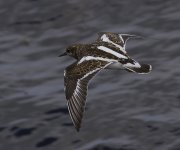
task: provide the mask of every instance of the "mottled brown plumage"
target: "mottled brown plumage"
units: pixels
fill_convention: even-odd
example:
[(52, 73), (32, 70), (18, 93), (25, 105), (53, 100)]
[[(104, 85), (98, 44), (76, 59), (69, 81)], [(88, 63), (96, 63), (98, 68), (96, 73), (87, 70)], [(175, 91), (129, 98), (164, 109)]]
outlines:
[(112, 33), (108, 32), (103, 32), (97, 35), (99, 35), (96, 41), (90, 44), (76, 44), (72, 45), (67, 48), (65, 53), (59, 56), (69, 55), (77, 60), (77, 61), (66, 68), (64, 72), (64, 81), (65, 91), (67, 102), (69, 112), (73, 123), (78, 132), (80, 129), (87, 95), (88, 85), (89, 82), (98, 72), (107, 67), (110, 68), (122, 69), (123, 68), (131, 72), (143, 73), (147, 73), (151, 70), (151, 66), (145, 64), (141, 66), (139, 63), (129, 57), (125, 49), (126, 42), (128, 38), (135, 37), (135, 35), (121, 34)]
[[(77, 130), (79, 130), (81, 123), (81, 122), (83, 115), (84, 109), (87, 93), (87, 88), (89, 80), (98, 72), (105, 67), (108, 63), (109, 62), (101, 61), (89, 60), (79, 64), (76, 62), (66, 68), (65, 73), (65, 78), (64, 76), (66, 91), (66, 96), (68, 107), (70, 114), (70, 115)], [(84, 76), (88, 73), (93, 70), (97, 70), (96, 71), (86, 77)], [(76, 89), (77, 85), (78, 83), (79, 89), (80, 90)]]

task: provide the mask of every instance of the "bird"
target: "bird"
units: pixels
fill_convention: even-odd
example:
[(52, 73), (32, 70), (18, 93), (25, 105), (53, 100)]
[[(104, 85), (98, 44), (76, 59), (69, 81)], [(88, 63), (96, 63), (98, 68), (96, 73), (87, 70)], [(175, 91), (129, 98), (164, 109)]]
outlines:
[(77, 131), (79, 131), (81, 127), (82, 120), (85, 109), (86, 99), (87, 97), (88, 85), (91, 79), (99, 72), (104, 69), (116, 69), (125, 70), (129, 72), (132, 72), (140, 74), (147, 74), (152, 70), (152, 66), (148, 64), (141, 64), (133, 59), (129, 57), (126, 51), (126, 42), (131, 38), (139, 38), (140, 36), (129, 34), (123, 34), (108, 32), (100, 32), (97, 39), (93, 42), (89, 44), (73, 44), (67, 47), (65, 52), (58, 57), (62, 57), (67, 55), (76, 59), (74, 63), (68, 66), (64, 71), (64, 88), (65, 94), (67, 101), (68, 110), (73, 124)]

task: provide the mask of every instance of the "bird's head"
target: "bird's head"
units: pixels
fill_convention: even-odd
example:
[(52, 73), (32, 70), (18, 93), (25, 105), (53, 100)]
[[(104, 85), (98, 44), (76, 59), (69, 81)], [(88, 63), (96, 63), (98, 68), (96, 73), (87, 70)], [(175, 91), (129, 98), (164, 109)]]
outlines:
[(59, 55), (59, 57), (68, 55), (69, 56), (76, 58), (77, 56), (77, 52), (79, 48), (79, 44), (76, 44), (72, 45), (68, 47), (67, 46), (66, 52), (62, 53), (64, 54)]

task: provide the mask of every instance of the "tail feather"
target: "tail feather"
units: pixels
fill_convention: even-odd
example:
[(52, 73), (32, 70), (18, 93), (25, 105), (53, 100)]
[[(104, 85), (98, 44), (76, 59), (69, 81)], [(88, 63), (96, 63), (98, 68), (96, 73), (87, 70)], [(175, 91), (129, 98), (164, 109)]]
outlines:
[(148, 64), (140, 64), (140, 66), (136, 67), (138, 66), (132, 66), (134, 65), (128, 66), (125, 67), (127, 71), (131, 72), (135, 72), (140, 74), (144, 74), (148, 73), (152, 70), (152, 66)]

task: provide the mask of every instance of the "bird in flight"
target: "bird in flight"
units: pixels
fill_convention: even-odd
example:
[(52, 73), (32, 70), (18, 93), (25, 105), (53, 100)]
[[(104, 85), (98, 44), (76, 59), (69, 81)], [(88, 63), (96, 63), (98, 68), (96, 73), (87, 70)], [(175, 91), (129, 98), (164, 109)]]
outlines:
[(59, 55), (59, 57), (63, 56), (68, 55), (76, 59), (76, 61), (65, 69), (64, 74), (64, 86), (67, 103), (68, 108), (70, 116), (75, 127), (78, 132), (80, 128), (84, 112), (86, 100), (89, 81), (99, 72), (103, 69), (123, 69), (132, 72), (143, 74), (149, 73), (152, 69), (151, 65), (145, 64), (141, 64), (129, 57), (127, 53), (125, 48), (127, 40), (131, 38), (138, 38), (139, 36), (127, 34), (120, 34), (108, 32), (100, 32), (96, 41), (92, 43), (88, 44), (74, 44), (68, 47), (65, 53)]

